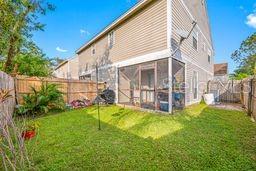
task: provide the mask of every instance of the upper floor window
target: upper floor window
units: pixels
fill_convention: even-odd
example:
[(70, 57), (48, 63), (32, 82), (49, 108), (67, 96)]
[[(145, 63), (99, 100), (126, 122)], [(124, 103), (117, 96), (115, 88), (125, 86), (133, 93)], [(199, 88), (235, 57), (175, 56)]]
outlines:
[(208, 49), (208, 62), (210, 65), (211, 61), (211, 55), (212, 57), (211, 51), (212, 50)]
[(89, 69), (89, 64), (87, 62), (85, 66), (85, 71), (88, 71)]
[(115, 33), (116, 32), (112, 31), (108, 34), (108, 45), (110, 49), (112, 48), (115, 42)]
[(92, 44), (91, 50), (91, 54), (94, 55), (96, 54), (96, 48), (95, 43), (93, 46)]
[(198, 50), (198, 32), (194, 30), (192, 35), (193, 43), (192, 41), (193, 44), (193, 48), (196, 50)]

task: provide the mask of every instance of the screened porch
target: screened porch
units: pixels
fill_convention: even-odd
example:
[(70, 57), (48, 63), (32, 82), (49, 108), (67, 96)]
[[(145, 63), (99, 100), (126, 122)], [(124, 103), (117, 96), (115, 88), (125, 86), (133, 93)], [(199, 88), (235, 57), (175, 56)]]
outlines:
[[(134, 106), (146, 109), (155, 110), (166, 112), (171, 112), (172, 110), (181, 109), (185, 106), (185, 91), (184, 87), (185, 77), (185, 65), (177, 60), (172, 59), (172, 70), (173, 71), (169, 72), (169, 58), (140, 64), (119, 68), (118, 73), (118, 100), (119, 104), (123, 104), (131, 106)], [(171, 79), (169, 78), (170, 72), (172, 75)], [(172, 84), (169, 84), (170, 80), (171, 80), (172, 80)]]

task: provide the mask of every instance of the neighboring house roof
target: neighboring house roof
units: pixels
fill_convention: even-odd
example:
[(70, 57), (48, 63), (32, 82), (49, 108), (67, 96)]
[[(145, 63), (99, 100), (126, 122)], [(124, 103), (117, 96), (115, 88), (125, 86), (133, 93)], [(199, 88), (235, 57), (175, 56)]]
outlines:
[(66, 60), (62, 62), (53, 70), (57, 70), (67, 63), (68, 63), (68, 60)]
[(228, 73), (228, 63), (222, 63), (220, 64), (215, 64), (214, 67), (214, 75), (227, 75)]
[(63, 66), (70, 61), (79, 57), (75, 56), (72, 56), (74, 57), (69, 58), (66, 60), (65, 60), (62, 62), (56, 67), (55, 68), (54, 70), (57, 70)]
[(98, 34), (88, 42), (77, 50), (76, 53), (79, 54), (81, 52), (97, 40), (109, 32), (117, 26), (126, 20), (134, 14), (139, 10), (152, 1), (154, 0), (140, 0), (137, 4), (125, 13), (120, 17), (117, 19), (111, 24), (104, 29)]

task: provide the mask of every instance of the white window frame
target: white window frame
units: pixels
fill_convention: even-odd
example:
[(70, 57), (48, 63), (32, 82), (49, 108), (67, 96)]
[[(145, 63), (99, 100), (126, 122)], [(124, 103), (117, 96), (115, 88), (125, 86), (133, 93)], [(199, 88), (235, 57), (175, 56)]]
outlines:
[[(192, 46), (194, 50), (198, 51), (199, 45), (199, 32), (196, 30), (194, 30), (192, 36)], [(194, 43), (194, 37), (196, 39), (197, 43), (197, 47), (195, 50)]]
[[(208, 49), (208, 54), (207, 52), (208, 56), (208, 60), (207, 58), (209, 64), (213, 63), (212, 62), (212, 53), (210, 49)], [(210, 60), (209, 62), (209, 58), (210, 56)]]
[[(108, 47), (111, 49), (114, 45), (115, 44), (115, 31), (112, 31), (108, 33)], [(113, 39), (111, 43), (111, 39)], [(111, 36), (113, 36), (111, 37)], [(111, 44), (112, 43), (112, 44)]]
[[(198, 100), (199, 98), (199, 75), (198, 71), (193, 70), (192, 78), (191, 83), (192, 85), (191, 85), (193, 97), (193, 100)], [(195, 99), (194, 94), (194, 87), (198, 88), (197, 89), (197, 93), (196, 96), (197, 96)], [(194, 75), (196, 72), (196, 82), (194, 82)], [(196, 84), (198, 86), (193, 85)]]
[[(96, 53), (96, 45), (94, 43), (91, 47), (91, 54), (93, 57)], [(94, 54), (93, 52), (94, 50)]]

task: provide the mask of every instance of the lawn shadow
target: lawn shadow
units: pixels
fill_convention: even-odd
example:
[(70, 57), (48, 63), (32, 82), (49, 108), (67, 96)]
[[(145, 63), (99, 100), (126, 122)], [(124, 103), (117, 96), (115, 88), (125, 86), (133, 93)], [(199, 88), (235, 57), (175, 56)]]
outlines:
[[(251, 170), (256, 169), (255, 158), (256, 151), (255, 134), (256, 127), (242, 112), (229, 112), (200, 106), (189, 108), (174, 116), (168, 116), (154, 115), (149, 113), (123, 109), (118, 107), (106, 108), (101, 108), (102, 118), (102, 131), (98, 131), (97, 110), (93, 107), (89, 109), (83, 110), (78, 114), (70, 112), (65, 119), (58, 119), (61, 115), (51, 118), (51, 122), (47, 123), (42, 130), (44, 133), (39, 138), (39, 142), (36, 160), (39, 168), (50, 169), (68, 169), (75, 168), (89, 170), (177, 170), (203, 170), (207, 169), (222, 170)], [(56, 128), (48, 128), (53, 122)], [(53, 137), (49, 140), (44, 137)], [(47, 150), (50, 146), (51, 150)]]

